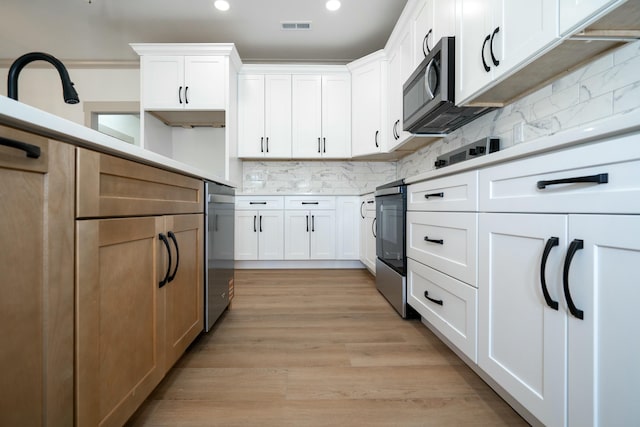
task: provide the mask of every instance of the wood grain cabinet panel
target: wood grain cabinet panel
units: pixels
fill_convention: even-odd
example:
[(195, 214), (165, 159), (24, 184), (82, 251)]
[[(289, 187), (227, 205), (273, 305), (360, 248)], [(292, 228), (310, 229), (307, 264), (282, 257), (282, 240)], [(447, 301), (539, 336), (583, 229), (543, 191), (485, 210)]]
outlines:
[(203, 211), (204, 201), (204, 184), (201, 180), (97, 152), (80, 148), (77, 151), (78, 172), (77, 177), (77, 218), (114, 217), (168, 214), (183, 214)]
[[(7, 127), (0, 126), (0, 233), (3, 242), (0, 254), (0, 290), (2, 294), (0, 303), (0, 426), (30, 426), (34, 425), (73, 426), (73, 189), (74, 163), (73, 146)], [(7, 139), (40, 147), (40, 158), (29, 158), (24, 151), (6, 145)]]

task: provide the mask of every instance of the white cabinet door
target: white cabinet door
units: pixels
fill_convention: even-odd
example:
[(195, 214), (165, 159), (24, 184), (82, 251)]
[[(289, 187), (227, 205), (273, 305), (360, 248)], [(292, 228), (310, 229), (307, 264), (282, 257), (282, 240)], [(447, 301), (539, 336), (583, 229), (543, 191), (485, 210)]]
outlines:
[(234, 259), (239, 260), (258, 260), (258, 244), (257, 219), (258, 211), (249, 210), (243, 211), (238, 209), (235, 214), (235, 239), (234, 243), (235, 249), (235, 254)]
[(592, 18), (607, 8), (613, 5), (619, 5), (626, 0), (559, 0), (559, 20), (560, 34), (563, 36), (580, 28)]
[[(361, 206), (359, 197), (353, 196), (344, 196), (336, 198), (336, 259), (355, 260), (359, 259), (360, 249), (360, 225), (359, 210)], [(364, 209), (360, 212), (364, 213)]]
[(406, 31), (401, 37), (397, 46), (395, 46), (389, 57), (388, 92), (389, 102), (389, 117), (390, 133), (388, 141), (388, 150), (392, 151), (406, 141), (412, 135), (408, 132), (403, 131), (403, 85), (413, 70), (413, 40), (411, 31)]
[(238, 126), (238, 157), (254, 157), (287, 158), (291, 157), (291, 75), (239, 75), (238, 80)]
[[(545, 277), (550, 301), (562, 302), (561, 267), (567, 245), (567, 215), (494, 214), (480, 214), (479, 225), (479, 248), (478, 365), (520, 403), (545, 425), (566, 425), (566, 352), (567, 318), (561, 303), (559, 310), (551, 308), (546, 304), (541, 279)], [(550, 248), (543, 277), (540, 273), (545, 248)], [(552, 246), (549, 242), (552, 237), (558, 238), (558, 246)]]
[(221, 56), (186, 56), (184, 59), (184, 106), (186, 109), (203, 110), (224, 110), (226, 105), (225, 102), (225, 74), (226, 58)]
[(569, 221), (569, 244), (582, 240), (582, 248), (576, 247), (575, 255), (569, 264), (568, 287), (574, 306), (583, 312), (583, 320), (569, 314), (569, 333), (568, 348), (569, 426), (620, 426), (636, 424), (640, 417), (640, 406), (637, 401), (640, 390), (640, 340), (638, 336), (638, 323), (637, 306), (640, 299), (640, 283), (638, 279), (638, 266), (640, 262), (640, 216), (571, 215)]
[(280, 158), (287, 158), (291, 157), (291, 153), (292, 135), (291, 130), (292, 98), (291, 75), (266, 75), (265, 81), (265, 157)]
[(338, 75), (322, 75), (322, 110), (321, 114), (322, 122), (322, 152), (321, 154), (323, 158), (347, 158), (351, 156), (351, 86), (350, 77), (347, 73)]
[(141, 77), (142, 91), (142, 109), (183, 109), (184, 73), (184, 56), (152, 56), (146, 55), (141, 57), (142, 79)]
[(284, 257), (284, 216), (283, 211), (269, 210), (259, 211), (257, 230), (259, 235), (258, 259), (263, 260), (282, 260)]
[(413, 22), (414, 40), (414, 69), (424, 59), (442, 37), (455, 35), (455, 1), (447, 0), (423, 0), (422, 4), (415, 15)]
[(375, 275), (376, 267), (376, 239), (377, 229), (376, 210), (367, 210), (365, 216), (365, 221), (363, 233), (365, 233), (366, 238), (365, 249), (365, 264)]
[(336, 259), (336, 242), (335, 211), (315, 210), (317, 211), (310, 211), (311, 219), (310, 218), (311, 226), (309, 257), (311, 259)]
[(238, 157), (264, 157), (265, 117), (265, 79), (263, 75), (238, 75)]
[(378, 59), (363, 65), (352, 70), (352, 156), (355, 157), (378, 153), (386, 150), (386, 134), (383, 130), (383, 121), (387, 119), (383, 112), (386, 108), (384, 87), (386, 87), (386, 60)]
[(293, 100), (292, 123), (293, 134), (292, 139), (293, 143), (292, 152), (294, 158), (314, 158), (321, 157), (322, 149), (322, 77), (319, 75), (294, 75), (292, 80), (293, 88)]
[(558, 14), (558, 0), (534, 0), (526, 2), (510, 2), (502, 0), (457, 0), (459, 21), (456, 34), (456, 102), (462, 104), (489, 86), (491, 82), (514, 70), (555, 41), (558, 36), (557, 18)]
[(311, 220), (309, 211), (303, 211), (289, 210), (285, 212), (284, 229), (285, 245), (285, 259), (290, 260), (300, 260), (309, 259), (309, 247), (311, 228)]

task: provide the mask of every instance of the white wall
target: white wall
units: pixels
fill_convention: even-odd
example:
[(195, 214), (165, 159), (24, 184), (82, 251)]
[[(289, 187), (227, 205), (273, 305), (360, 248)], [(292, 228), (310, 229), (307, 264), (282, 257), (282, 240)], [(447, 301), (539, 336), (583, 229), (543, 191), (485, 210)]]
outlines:
[[(70, 120), (80, 124), (84, 125), (84, 116), (83, 103), (87, 101), (91, 102), (120, 101), (139, 101), (140, 93), (140, 73), (138, 68), (120, 68), (107, 69), (85, 68), (68, 68), (68, 72), (80, 99), (80, 103), (73, 105), (65, 104), (63, 100), (62, 89), (59, 76), (55, 68), (46, 66), (33, 68), (34, 63), (27, 66), (20, 74), (18, 84), (18, 97), (21, 102)], [(0, 81), (7, 82), (8, 68), (0, 69)], [(7, 88), (5, 83), (1, 88), (0, 94), (7, 96)]]

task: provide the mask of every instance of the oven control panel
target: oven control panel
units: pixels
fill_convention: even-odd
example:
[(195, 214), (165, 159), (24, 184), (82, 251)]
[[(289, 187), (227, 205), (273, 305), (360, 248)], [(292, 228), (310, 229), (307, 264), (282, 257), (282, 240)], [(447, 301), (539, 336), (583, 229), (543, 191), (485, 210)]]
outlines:
[(444, 154), (437, 157), (434, 166), (437, 169), (457, 163), (499, 151), (500, 147), (499, 138), (488, 137), (466, 145), (455, 150)]

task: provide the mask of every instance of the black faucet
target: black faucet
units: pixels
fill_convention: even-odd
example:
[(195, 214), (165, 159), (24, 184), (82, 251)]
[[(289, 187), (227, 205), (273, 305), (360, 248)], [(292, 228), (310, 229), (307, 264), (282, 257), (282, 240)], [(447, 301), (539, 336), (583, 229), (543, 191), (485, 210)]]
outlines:
[(36, 60), (43, 60), (49, 62), (58, 70), (62, 83), (64, 101), (69, 104), (75, 104), (79, 102), (79, 98), (77, 93), (73, 86), (68, 73), (63, 63), (51, 55), (39, 52), (32, 52), (23, 55), (14, 61), (9, 70), (8, 75), (8, 97), (18, 101), (18, 76), (22, 69), (28, 64)]

